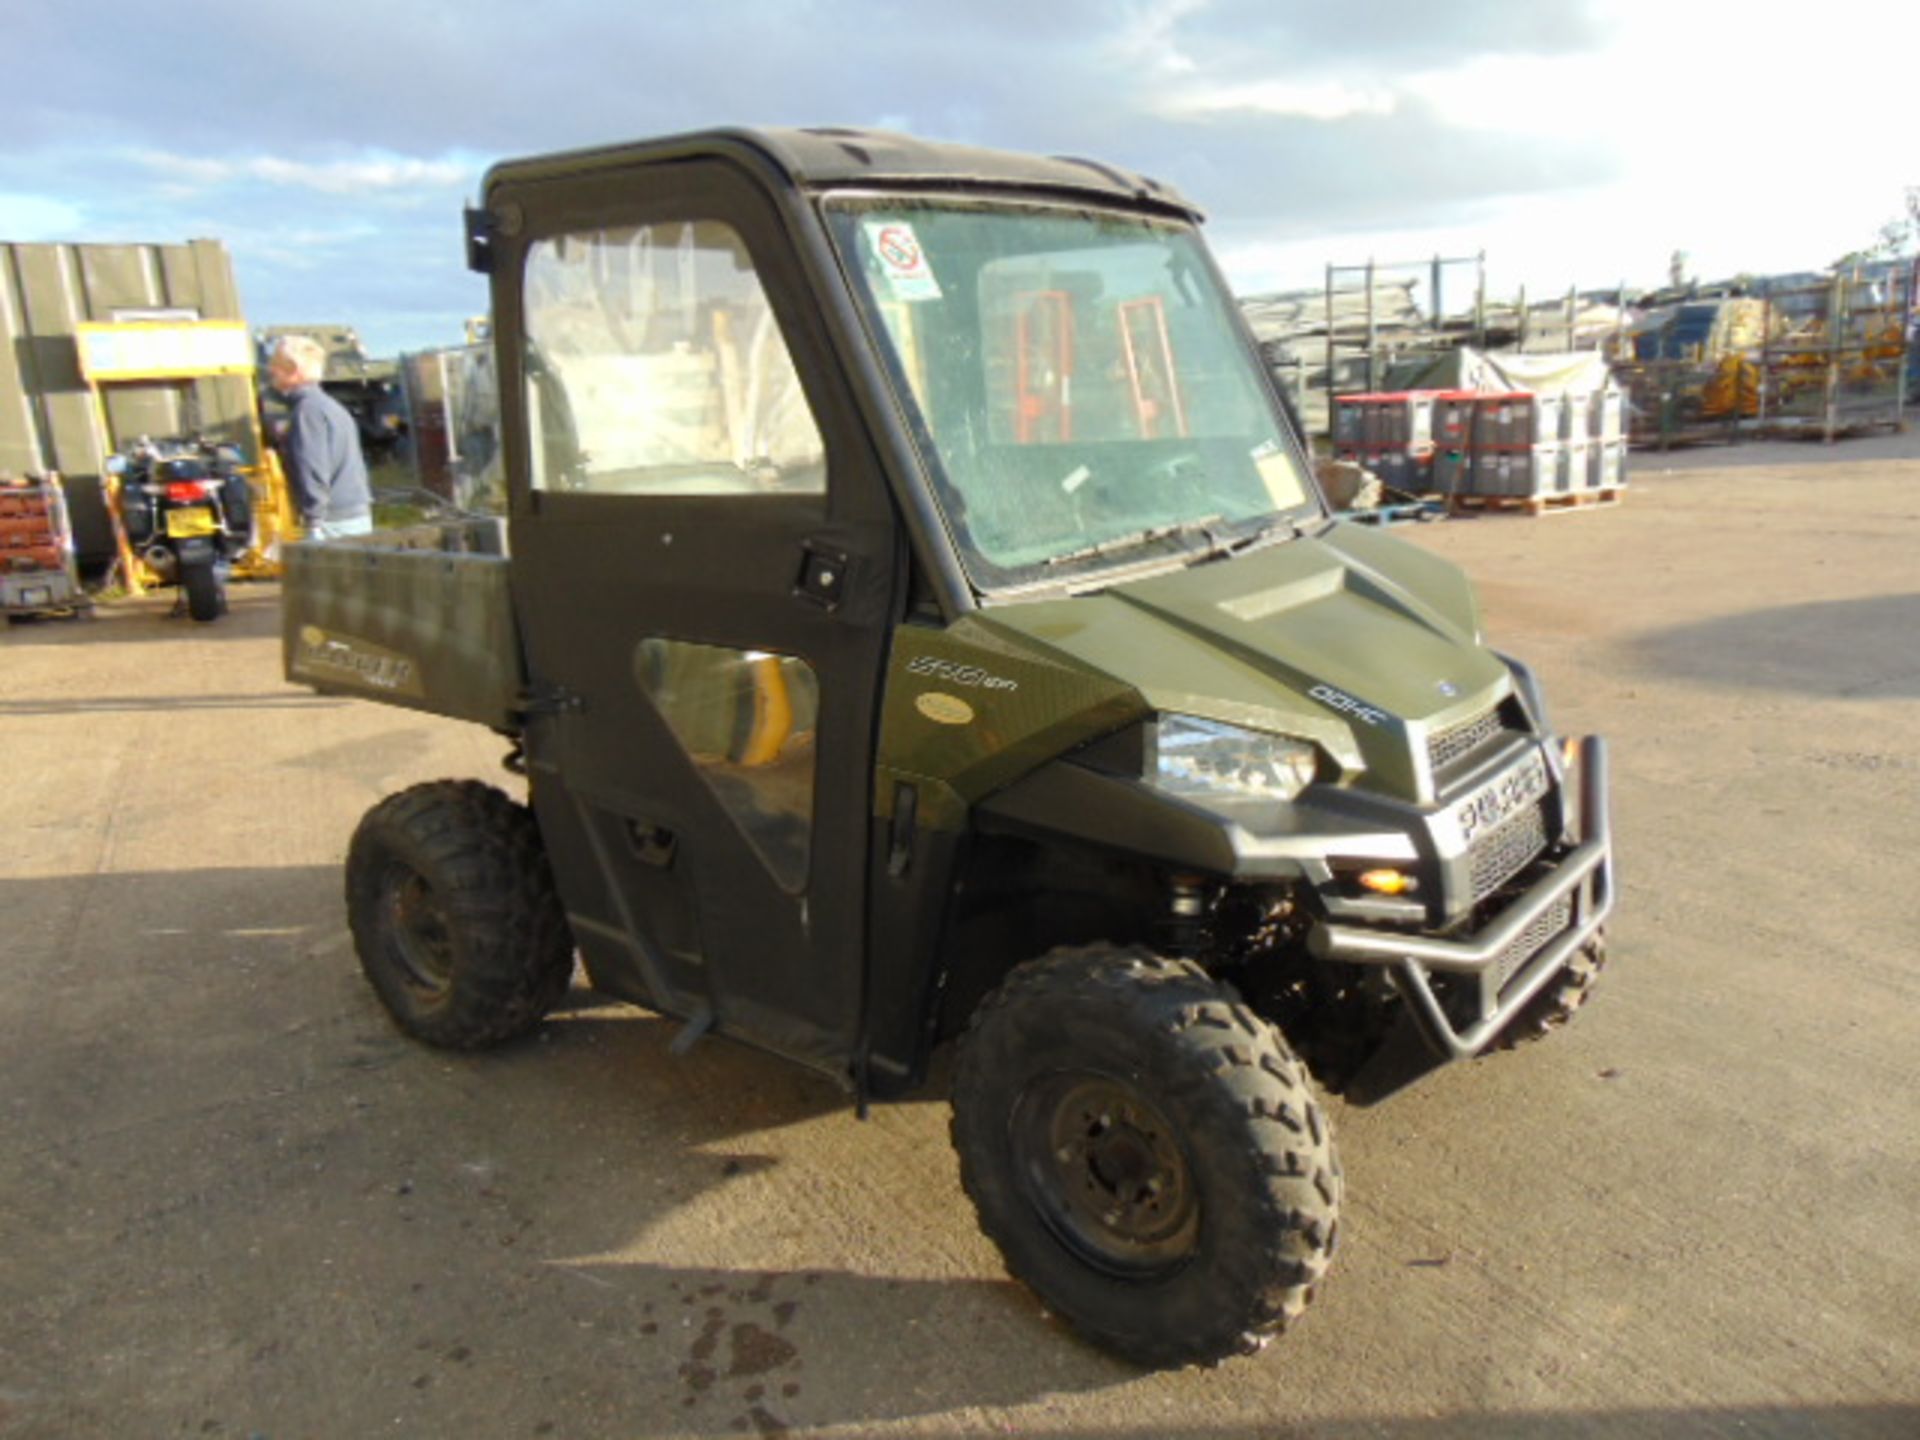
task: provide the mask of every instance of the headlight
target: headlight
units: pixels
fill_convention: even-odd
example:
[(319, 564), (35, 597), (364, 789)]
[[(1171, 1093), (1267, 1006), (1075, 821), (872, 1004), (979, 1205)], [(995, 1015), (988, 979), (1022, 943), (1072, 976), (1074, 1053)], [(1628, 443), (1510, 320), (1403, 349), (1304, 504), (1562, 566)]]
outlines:
[(1318, 763), (1315, 747), (1306, 742), (1189, 716), (1164, 715), (1155, 726), (1153, 752), (1148, 758), (1148, 776), (1159, 789), (1181, 797), (1243, 797), (1285, 801), (1295, 798), (1314, 778)]

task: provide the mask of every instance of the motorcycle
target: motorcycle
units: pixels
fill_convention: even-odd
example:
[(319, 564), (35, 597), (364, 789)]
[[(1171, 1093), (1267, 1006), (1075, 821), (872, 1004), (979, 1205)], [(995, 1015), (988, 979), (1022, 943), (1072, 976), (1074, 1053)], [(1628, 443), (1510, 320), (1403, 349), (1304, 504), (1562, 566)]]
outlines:
[(179, 585), (187, 614), (196, 622), (212, 622), (227, 610), (226, 587), (233, 562), (253, 543), (253, 492), (243, 472), (238, 448), (193, 437), (153, 439), (145, 437), (107, 462), (109, 472), (120, 477), (119, 504), (129, 544), (163, 585)]

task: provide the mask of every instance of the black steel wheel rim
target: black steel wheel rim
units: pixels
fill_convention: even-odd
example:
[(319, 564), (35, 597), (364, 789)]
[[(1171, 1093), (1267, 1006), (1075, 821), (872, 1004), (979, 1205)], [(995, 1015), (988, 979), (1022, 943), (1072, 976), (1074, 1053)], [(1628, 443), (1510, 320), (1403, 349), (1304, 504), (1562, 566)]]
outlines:
[(1176, 1269), (1191, 1256), (1199, 1240), (1199, 1201), (1180, 1135), (1161, 1109), (1128, 1080), (1082, 1070), (1039, 1077), (1026, 1087), (1013, 1110), (1010, 1138), (1016, 1172), (1027, 1199), (1057, 1240), (1092, 1267), (1123, 1278), (1149, 1278)]
[(394, 953), (408, 987), (428, 1002), (445, 997), (451, 987), (453, 964), (452, 929), (441, 901), (425, 878), (408, 866), (396, 864), (387, 871), (382, 894)]

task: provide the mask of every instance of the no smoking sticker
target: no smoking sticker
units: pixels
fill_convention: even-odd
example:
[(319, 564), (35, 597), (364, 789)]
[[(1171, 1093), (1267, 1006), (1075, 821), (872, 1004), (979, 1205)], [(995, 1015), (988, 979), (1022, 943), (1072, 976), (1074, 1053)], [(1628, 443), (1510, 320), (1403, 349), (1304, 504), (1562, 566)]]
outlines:
[(876, 259), (893, 298), (902, 301), (936, 300), (941, 298), (940, 288), (911, 225), (895, 221), (867, 221), (865, 227), (869, 247)]

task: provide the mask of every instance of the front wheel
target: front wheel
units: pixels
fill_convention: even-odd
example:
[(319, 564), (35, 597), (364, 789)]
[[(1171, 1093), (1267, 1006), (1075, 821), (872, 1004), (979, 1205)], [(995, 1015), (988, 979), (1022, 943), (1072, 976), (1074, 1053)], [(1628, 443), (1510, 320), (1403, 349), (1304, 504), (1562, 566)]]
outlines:
[(1604, 936), (1598, 935), (1569, 958), (1564, 969), (1516, 1015), (1513, 1021), (1503, 1030), (1495, 1043), (1498, 1049), (1510, 1049), (1548, 1037), (1565, 1026), (1586, 1003), (1605, 965), (1607, 955)]
[(468, 780), (422, 784), (385, 799), (366, 814), (350, 842), (346, 871), (348, 917), (363, 970), (399, 1028), (434, 1045), (468, 1050), (499, 1043), (532, 1029), (565, 994), (574, 968), (571, 936), (532, 814), (491, 786)]
[(216, 565), (212, 560), (181, 566), (180, 582), (185, 593), (187, 612), (193, 621), (205, 623), (217, 619), (226, 609), (225, 591)]
[(1208, 1363), (1257, 1349), (1305, 1308), (1337, 1245), (1341, 1174), (1331, 1135), (1302, 1068), (1275, 1029), (1196, 965), (1131, 948), (1094, 946), (1059, 950), (1015, 970), (976, 1015), (956, 1061), (952, 1127), (963, 1183), (1011, 1272), (1087, 1338), (1130, 1361), (1153, 1367)]

